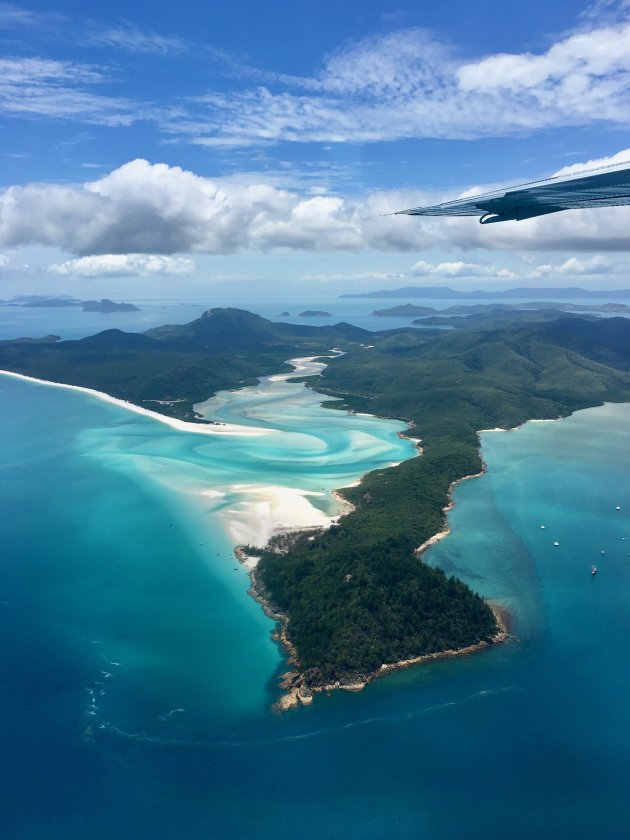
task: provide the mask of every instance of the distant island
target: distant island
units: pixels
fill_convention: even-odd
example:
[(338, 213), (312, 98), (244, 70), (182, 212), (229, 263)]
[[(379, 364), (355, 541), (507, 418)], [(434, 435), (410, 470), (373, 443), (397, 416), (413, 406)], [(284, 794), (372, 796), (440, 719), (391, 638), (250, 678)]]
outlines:
[(240, 309), (213, 309), (188, 325), (159, 327), (140, 334), (111, 329), (77, 341), (0, 341), (0, 368), (48, 380), (90, 387), (174, 417), (197, 421), (193, 406), (217, 391), (255, 382), (261, 375), (289, 370), (284, 360), (301, 355), (325, 355), (333, 345), (346, 352), (329, 361), (321, 377), (310, 378), (307, 384), (330, 397), (329, 407), (398, 418), (409, 424), (409, 436), (421, 438), (421, 456), (366, 475), (358, 486), (339, 491), (355, 508), (326, 531), (276, 535), (267, 546), (243, 546), (239, 552), (261, 557), (252, 574), (252, 592), (280, 625), (279, 637), (289, 654), (290, 670), (282, 676), (280, 708), (311, 702), (313, 693), (338, 688), (356, 690), (378, 676), (414, 663), (474, 652), (507, 638), (500, 610), (490, 606), (462, 582), (423, 562), (422, 552), (446, 531), (445, 518), (453, 483), (482, 472), (478, 434), (484, 428), (512, 428), (532, 418), (556, 418), (605, 401), (630, 401), (630, 319), (588, 317), (544, 309), (541, 322), (523, 321), (521, 311), (484, 312), (477, 315), (504, 319), (498, 325), (469, 323), (456, 330), (404, 328), (373, 333), (351, 325), (315, 326), (274, 323)]
[(579, 304), (548, 301), (535, 301), (516, 304), (493, 303), (485, 304), (460, 304), (441, 309), (411, 304), (398, 305), (387, 309), (374, 310), (371, 315), (387, 317), (405, 317), (439, 315), (464, 315), (488, 312), (544, 309), (568, 312), (601, 313), (617, 313), (621, 314), (630, 313), (630, 306), (622, 303), (588, 304)]
[(504, 290), (490, 290), (461, 291), (441, 286), (410, 286), (392, 290), (381, 290), (372, 292), (352, 293), (341, 294), (339, 298), (398, 298), (449, 299), (528, 298), (534, 297), (553, 300), (558, 297), (583, 298), (630, 298), (630, 289), (612, 290), (587, 290), (577, 287), (523, 287)]
[(325, 311), (319, 310), (306, 310), (299, 313), (299, 317), (332, 317), (331, 313)]
[(30, 295), (28, 296), (18, 296), (8, 300), (0, 300), (0, 305), (11, 306), (17, 306), (27, 308), (47, 308), (80, 307), (85, 311), (101, 312), (105, 313), (120, 312), (140, 311), (139, 307), (129, 303), (117, 303), (108, 299), (94, 300), (81, 300), (67, 296), (50, 296)]
[(374, 310), (371, 314), (375, 316), (392, 317), (407, 317), (427, 315), (431, 315), (441, 311), (430, 307), (407, 303), (392, 307), (388, 309)]
[(140, 311), (139, 307), (129, 303), (117, 303), (107, 299), (103, 299), (99, 301), (82, 301), (82, 307), (84, 311), (108, 313), (113, 312), (121, 312)]

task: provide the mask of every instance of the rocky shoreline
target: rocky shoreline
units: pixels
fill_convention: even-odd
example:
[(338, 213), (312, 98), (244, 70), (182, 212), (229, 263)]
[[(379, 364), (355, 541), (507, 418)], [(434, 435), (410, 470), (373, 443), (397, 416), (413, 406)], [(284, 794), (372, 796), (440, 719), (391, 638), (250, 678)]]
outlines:
[[(249, 567), (251, 585), (249, 593), (261, 606), (266, 615), (277, 622), (278, 626), (273, 635), (273, 639), (280, 643), (286, 653), (290, 668), (280, 676), (279, 687), (283, 693), (273, 705), (273, 710), (280, 713), (302, 705), (310, 705), (316, 693), (329, 693), (335, 690), (360, 691), (377, 678), (413, 666), (470, 655), (505, 642), (513, 638), (510, 629), (510, 614), (505, 606), (488, 601), (497, 622), (498, 630), (492, 637), (458, 649), (438, 651), (391, 663), (383, 663), (378, 670), (364, 674), (355, 674), (345, 680), (338, 680), (329, 683), (309, 684), (304, 674), (301, 670), (296, 648), (289, 639), (287, 631), (289, 616), (273, 608), (269, 595), (259, 579), (254, 565)], [(246, 565), (248, 556), (241, 546), (236, 548), (236, 555), (240, 561)], [(423, 547), (428, 547), (429, 540)]]

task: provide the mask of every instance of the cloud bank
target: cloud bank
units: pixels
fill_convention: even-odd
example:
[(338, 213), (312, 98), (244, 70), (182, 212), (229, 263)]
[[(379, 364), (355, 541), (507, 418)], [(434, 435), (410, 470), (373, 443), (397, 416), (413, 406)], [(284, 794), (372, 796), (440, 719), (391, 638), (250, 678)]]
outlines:
[[(422, 251), (432, 247), (457, 247), (463, 249), (517, 250), (630, 251), (630, 207), (569, 211), (546, 217), (482, 227), (475, 218), (425, 218), (381, 215), (395, 209), (435, 201), (437, 197), (393, 191), (373, 193), (354, 200), (333, 195), (307, 195), (263, 183), (209, 179), (183, 169), (140, 159), (125, 164), (102, 178), (77, 185), (37, 184), (10, 187), (0, 195), (0, 247), (11, 248), (34, 244), (57, 247), (79, 257), (98, 255), (167, 255), (193, 253), (229, 254), (247, 250), (262, 251), (278, 248), (319, 252), (374, 250), (387, 251)], [(158, 271), (180, 273), (183, 264), (162, 262)], [(89, 272), (88, 263), (72, 262), (73, 266)], [(630, 149), (619, 154), (630, 159)]]
[(82, 257), (54, 264), (49, 267), (50, 272), (59, 276), (100, 277), (147, 276), (164, 275), (189, 275), (193, 273), (196, 267), (194, 261), (188, 258), (166, 256), (151, 254), (105, 254)]

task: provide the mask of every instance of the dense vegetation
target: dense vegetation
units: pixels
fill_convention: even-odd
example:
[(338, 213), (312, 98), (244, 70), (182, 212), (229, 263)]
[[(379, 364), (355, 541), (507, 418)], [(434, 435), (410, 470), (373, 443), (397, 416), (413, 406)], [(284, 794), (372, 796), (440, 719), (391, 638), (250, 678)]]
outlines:
[(260, 376), (290, 369), (284, 360), (303, 352), (326, 352), (332, 345), (348, 336), (372, 334), (347, 325), (319, 328), (272, 323), (250, 313), (229, 310), (211, 310), (190, 324), (160, 327), (141, 334), (127, 333), (114, 328), (80, 340), (66, 341), (20, 339), (16, 341), (0, 341), (0, 368), (59, 382), (89, 387), (181, 419), (194, 420), (193, 405), (222, 389), (229, 389), (252, 383)]
[[(44, 378), (96, 388), (166, 413), (190, 417), (193, 403), (222, 388), (233, 388), (259, 375), (280, 370), (290, 356), (319, 353), (337, 344), (348, 352), (334, 360), (312, 384), (335, 399), (330, 405), (406, 419), (422, 439), (423, 456), (368, 475), (360, 486), (344, 492), (356, 508), (331, 529), (311, 539), (304, 535), (287, 549), (265, 551), (254, 581), (265, 598), (288, 617), (286, 632), (295, 648), (306, 683), (313, 686), (368, 675), (385, 663), (475, 643), (492, 635), (497, 626), (487, 605), (465, 585), (422, 563), (414, 550), (442, 528), (450, 483), (480, 470), (477, 430), (489, 427), (512, 427), (530, 418), (556, 417), (605, 400), (630, 400), (630, 320), (620, 318), (591, 320), (546, 312), (524, 320), (521, 314), (502, 313), (498, 324), (488, 312), (481, 323), (475, 316), (459, 329), (446, 332), (410, 328), (374, 334), (348, 325), (315, 327), (275, 324), (240, 310), (213, 310), (189, 325), (159, 327), (140, 336), (111, 330), (81, 341), (0, 341), (0, 367)], [(151, 400), (184, 400), (170, 405), (157, 404)]]
[(381, 338), (374, 349), (358, 348), (334, 361), (313, 384), (321, 391), (341, 399), (343, 407), (407, 419), (422, 438), (424, 454), (395, 468), (369, 474), (360, 486), (343, 492), (357, 507), (334, 528), (315, 539), (299, 543), (286, 554), (265, 553), (256, 575), (266, 595), (289, 619), (286, 632), (296, 648), (307, 682), (314, 684), (368, 674), (383, 664), (441, 649), (471, 644), (492, 633), (493, 619), (486, 606), (463, 585), (425, 566), (413, 550), (442, 528), (450, 483), (481, 468), (477, 432), (480, 428), (512, 427), (530, 418), (556, 417), (605, 400), (630, 400), (630, 321), (622, 318), (595, 322), (557, 317), (552, 323), (516, 325), (502, 330), (466, 330), (430, 336), (400, 331)]
[(379, 669), (379, 665), (438, 651), (464, 647), (492, 636), (496, 631), (495, 618), (482, 599), (457, 580), (419, 561), (414, 549), (440, 529), (450, 480), (478, 470), (477, 454), (460, 447), (448, 455), (448, 471), (444, 459), (434, 459), (433, 454), (401, 464), (398, 468), (371, 473), (361, 485), (345, 493), (358, 509), (315, 539), (305, 536), (285, 554), (264, 552), (256, 573), (256, 583), (273, 605), (289, 616), (288, 635), (296, 649), (308, 685), (360, 679)]

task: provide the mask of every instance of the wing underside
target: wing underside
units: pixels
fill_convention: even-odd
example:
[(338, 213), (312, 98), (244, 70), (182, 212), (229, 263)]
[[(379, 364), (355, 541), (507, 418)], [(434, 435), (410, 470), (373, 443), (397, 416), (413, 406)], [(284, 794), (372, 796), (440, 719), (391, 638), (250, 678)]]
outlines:
[(570, 177), (558, 177), (521, 186), (456, 200), (432, 206), (413, 208), (401, 211), (396, 214), (436, 216), (479, 216), (482, 223), (525, 219), (569, 209), (618, 206), (630, 204), (630, 167), (626, 163), (625, 168), (612, 171), (601, 171)]

